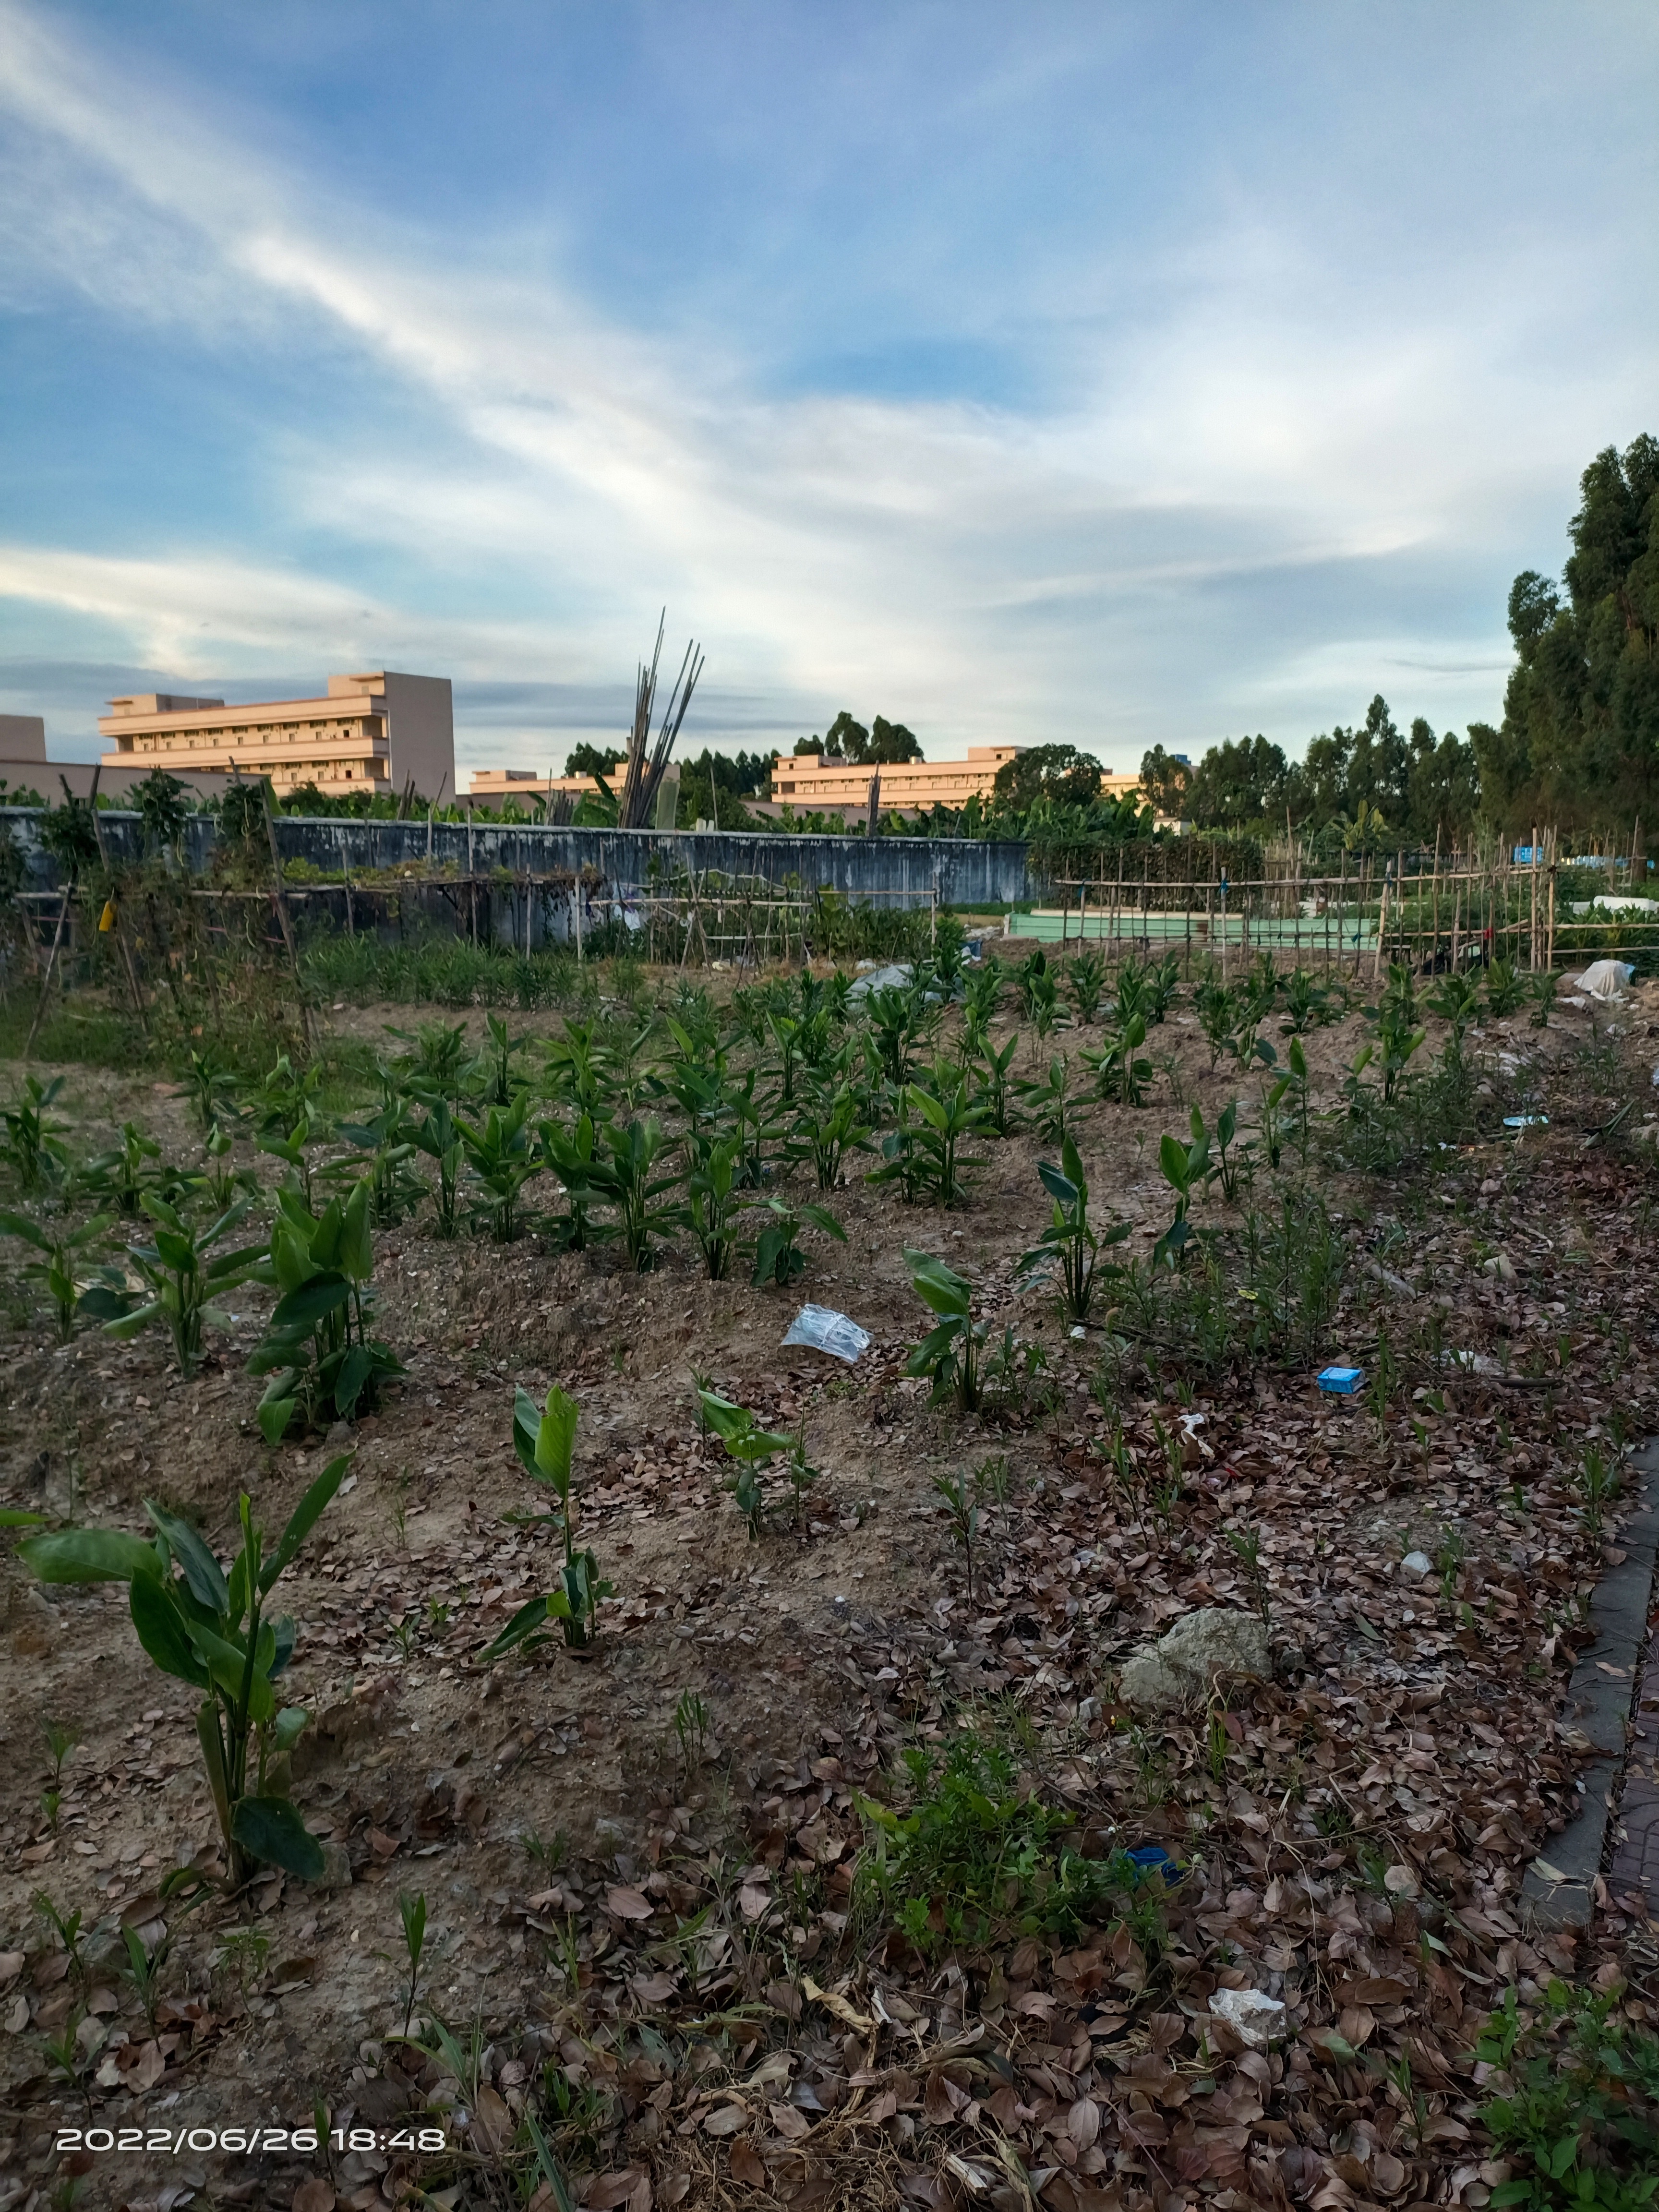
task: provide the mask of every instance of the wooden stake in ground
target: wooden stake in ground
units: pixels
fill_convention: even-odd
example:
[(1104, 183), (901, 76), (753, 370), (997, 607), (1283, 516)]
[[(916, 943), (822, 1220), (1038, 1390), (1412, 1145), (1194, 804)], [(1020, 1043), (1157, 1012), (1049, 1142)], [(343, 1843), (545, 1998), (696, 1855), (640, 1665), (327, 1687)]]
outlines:
[(273, 872), (273, 891), (279, 923), (289, 961), (304, 1047), (308, 1056), (311, 1050), (311, 1036), (295, 941), (287, 902), (268, 785), (262, 777), (258, 786)]
[[(78, 864), (72, 863), (64, 890), (54, 933), (41, 983), (41, 988), (24, 1049), (24, 1060), (30, 1058), (43, 1015), (78, 878)], [(91, 787), (91, 803), (94, 811), (94, 831), (96, 836), (95, 811), (97, 793), (102, 763), (94, 766)]]
[[(121, 925), (119, 903), (112, 878), (106, 908), (109, 932), (116, 937), (134, 1009), (147, 1047), (150, 1040), (147, 1014), (129, 939)], [(108, 857), (96, 806), (97, 785), (101, 766), (95, 767), (92, 789), (91, 817), (100, 860), (107, 877), (110, 873)], [(67, 801), (71, 797), (66, 778), (60, 776)], [(100, 930), (105, 929), (105, 921), (100, 916)]]

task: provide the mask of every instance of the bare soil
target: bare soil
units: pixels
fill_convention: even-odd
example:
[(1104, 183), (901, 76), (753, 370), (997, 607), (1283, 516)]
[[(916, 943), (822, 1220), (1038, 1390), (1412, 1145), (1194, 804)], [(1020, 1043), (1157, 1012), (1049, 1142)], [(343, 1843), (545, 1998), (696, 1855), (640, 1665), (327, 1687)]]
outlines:
[[(1267, 1367), (1200, 1384), (1186, 1409), (1141, 1376), (1119, 1410), (1144, 1469), (1190, 1412), (1184, 1492), (1166, 1528), (1115, 1486), (1101, 1448), (1109, 1419), (1090, 1390), (1104, 1331), (1078, 1338), (1013, 1268), (1047, 1217), (1029, 1137), (984, 1143), (968, 1206), (912, 1210), (855, 1176), (833, 1199), (848, 1243), (811, 1237), (808, 1274), (788, 1292), (702, 1279), (688, 1243), (634, 1277), (616, 1254), (433, 1240), (419, 1218), (376, 1239), (380, 1325), (410, 1373), (353, 1431), (266, 1450), (244, 1364), (267, 1294), (239, 1293), (237, 1334), (181, 1382), (159, 1334), (124, 1347), (88, 1333), (60, 1350), (10, 1287), (0, 1502), (133, 1528), (149, 1497), (188, 1513), (224, 1554), (243, 1488), (274, 1528), (335, 1449), (354, 1449), (352, 1477), (283, 1587), (300, 1628), (292, 1695), (319, 1716), (295, 1761), (296, 1796), (331, 1859), (324, 1886), (276, 1877), (176, 1925), (153, 2024), (106, 1948), (118, 1921), (161, 1935), (160, 1877), (215, 1844), (188, 1692), (143, 1660), (119, 1588), (40, 1589), (12, 1559), (0, 1571), (0, 2206), (131, 2204), (520, 2203), (538, 2185), (513, 2140), (526, 2105), (543, 2117), (578, 2204), (1113, 2204), (1484, 2202), (1494, 2172), (1475, 2127), (1471, 2025), (1504, 1988), (1601, 1962), (1630, 1975), (1632, 1912), (1610, 1898), (1589, 1943), (1528, 1936), (1516, 1912), (1524, 1869), (1571, 1813), (1583, 1748), (1555, 1720), (1603, 1548), (1571, 1483), (1588, 1441), (1618, 1453), (1652, 1425), (1651, 1152), (1627, 1141), (1644, 1109), (1659, 989), (1643, 987), (1612, 1018), (1564, 1008), (1541, 1032), (1520, 1018), (1472, 1037), (1494, 1097), (1552, 1117), (1399, 1179), (1326, 1178), (1352, 1256), (1328, 1356), (1367, 1358), (1382, 1327), (1407, 1371), (1387, 1419)], [(985, 1716), (1095, 1848), (1162, 1841), (1186, 1867), (1158, 1958), (1116, 1931), (928, 1960), (854, 1909), (860, 1791), (893, 1796), (900, 1746), (939, 1739), (965, 1711)], [(616, 1586), (596, 1651), (479, 1667), (476, 1654), (556, 1569), (510, 1442), (513, 1393), (558, 1381), (579, 1398), (580, 1534)], [(964, 1419), (902, 1373), (923, 1320), (901, 1255), (909, 1243), (945, 1256), (1048, 1362), (1024, 1405)], [(1137, 1716), (1116, 1703), (1115, 1668), (1183, 1613), (1261, 1601), (1272, 1622), (1276, 1674), (1195, 1717)], [(776, 1426), (804, 1422), (818, 1484), (752, 1545), (694, 1417), (693, 1369)], [(1127, 1219), (1141, 1256), (1169, 1218), (1156, 1141), (1186, 1120), (1162, 1075), (1146, 1108), (1091, 1107), (1081, 1139), (1097, 1217)], [(377, 2144), (313, 2156), (191, 2148), (59, 2156), (58, 2130), (301, 2128), (318, 2105)], [(65, 1069), (77, 1150), (136, 1118), (184, 1159), (195, 1140), (170, 1085)], [(474, 2080), (409, 2047), (398, 1893), (419, 1891), (431, 1915), (415, 2023), (434, 2014), (486, 2046)], [(999, 1454), (1009, 1459), (1009, 1500), (984, 1514), (972, 1593), (932, 1479)], [(39, 1892), (99, 1927), (76, 2087), (43, 2046), (81, 2008), (69, 1961), (32, 1904)], [(803, 1297), (848, 1311), (873, 1338), (855, 1368), (780, 1343)], [(1176, 1016), (1152, 1036), (1210, 1121), (1240, 1086)], [(1214, 2023), (1208, 1998), (1230, 1984), (1283, 1998), (1289, 2037), (1263, 2055)], [(1323, 1106), (1364, 1034), (1358, 1015), (1307, 1040)], [(1488, 1364), (1444, 1383), (1409, 1364), (1437, 1315), (1444, 1345)], [(49, 1819), (44, 1721), (79, 1732)], [(377, 1042), (405, 1009), (338, 1011), (338, 1033)], [(446, 2135), (442, 2153), (394, 2146), (427, 2106)], [(683, 1744), (672, 1717), (685, 1692), (705, 1701), (707, 1735)], [(1639, 1088), (1636, 1116), (1610, 1139), (1586, 1141)], [(1259, 1580), (1228, 1536), (1261, 1531)], [(1417, 2103), (1382, 2069), (1412, 2055)]]

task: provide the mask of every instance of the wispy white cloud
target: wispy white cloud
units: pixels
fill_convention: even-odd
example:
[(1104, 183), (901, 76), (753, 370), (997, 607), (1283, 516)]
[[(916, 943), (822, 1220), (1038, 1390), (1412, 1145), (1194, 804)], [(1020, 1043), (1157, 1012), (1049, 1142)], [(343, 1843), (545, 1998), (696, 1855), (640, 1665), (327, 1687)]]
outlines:
[(279, 499), (264, 544), (233, 560), (171, 525), (174, 550), (128, 559), (67, 544), (0, 547), (0, 595), (88, 613), (121, 629), (143, 659), (175, 668), (374, 654), (477, 677), (547, 674), (591, 683), (627, 664), (660, 599), (708, 641), (720, 674), (763, 696), (898, 711), (943, 747), (988, 736), (1075, 733), (1081, 699), (1104, 702), (1085, 734), (1123, 765), (1157, 737), (1188, 742), (1274, 717), (1283, 735), (1360, 708), (1385, 665), (1401, 669), (1437, 717), (1492, 709), (1503, 659), (1500, 592), (1476, 635), (1462, 611), (1402, 629), (1397, 607), (1358, 634), (1345, 577), (1479, 567), (1634, 409), (1645, 376), (1639, 325), (1620, 330), (1588, 364), (1544, 337), (1562, 301), (1598, 279), (1520, 240), (1509, 258), (1450, 253), (1431, 271), (1351, 271), (1318, 234), (1249, 194), (1218, 210), (1126, 312), (1055, 317), (1059, 396), (1042, 409), (769, 392), (745, 364), (741, 336), (624, 328), (543, 268), (524, 275), (342, 200), (158, 81), (136, 88), (94, 48), (41, 15), (0, 0), (0, 102), (14, 123), (0, 280), (15, 295), (70, 284), (115, 321), (148, 319), (209, 357), (256, 340), (291, 357), (342, 348), (395, 394), (373, 437), (336, 431), (324, 386), (313, 420), (270, 436), (266, 459)]

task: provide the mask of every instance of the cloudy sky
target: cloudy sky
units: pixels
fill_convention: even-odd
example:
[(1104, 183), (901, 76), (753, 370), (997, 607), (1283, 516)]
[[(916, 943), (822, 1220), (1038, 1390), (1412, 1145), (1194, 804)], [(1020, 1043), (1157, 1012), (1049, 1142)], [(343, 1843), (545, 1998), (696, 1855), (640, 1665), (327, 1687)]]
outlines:
[(462, 763), (537, 765), (627, 720), (633, 666), (666, 604), (671, 641), (697, 635), (708, 664), (689, 737), (787, 746), (843, 708), (908, 721), (937, 757), (974, 742), (1077, 740), (1115, 767), (1260, 728), (1294, 749), (1381, 691), (1443, 728), (1497, 714), (1508, 659), (1503, 602), (1517, 568), (1559, 567), (1579, 472), (1594, 451), (1659, 426), (1659, 15), (1647, 0), (1254, 3), (1250, 0), (987, 1), (278, 0), (229, 9), (209, 0), (0, 0), (0, 710), (44, 713), (55, 749), (88, 757), (111, 691), (170, 686), (251, 698), (313, 690), (329, 671), (388, 665), (454, 678)]

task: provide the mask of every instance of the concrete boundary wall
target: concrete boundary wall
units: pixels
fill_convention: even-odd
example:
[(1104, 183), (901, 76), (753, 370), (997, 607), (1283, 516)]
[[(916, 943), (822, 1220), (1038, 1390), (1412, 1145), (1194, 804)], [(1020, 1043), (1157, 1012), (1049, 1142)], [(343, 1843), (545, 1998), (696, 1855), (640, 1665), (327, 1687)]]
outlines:
[[(1038, 895), (1028, 877), (1026, 845), (1021, 842), (708, 832), (666, 832), (482, 823), (343, 820), (277, 816), (276, 839), (284, 860), (302, 860), (332, 875), (344, 869), (354, 877), (409, 866), (475, 877), (501, 870), (516, 878), (587, 877), (621, 894), (648, 890), (655, 876), (719, 873), (835, 891), (852, 900), (872, 896), (890, 906), (927, 906), (933, 898), (958, 908), (1017, 903)], [(56, 867), (39, 845), (34, 810), (0, 809), (27, 860), (31, 889), (55, 888)], [(137, 815), (112, 809), (100, 811), (100, 824), (112, 859), (137, 860), (140, 851)], [(217, 836), (211, 817), (190, 817), (181, 843), (185, 866), (204, 872)]]

